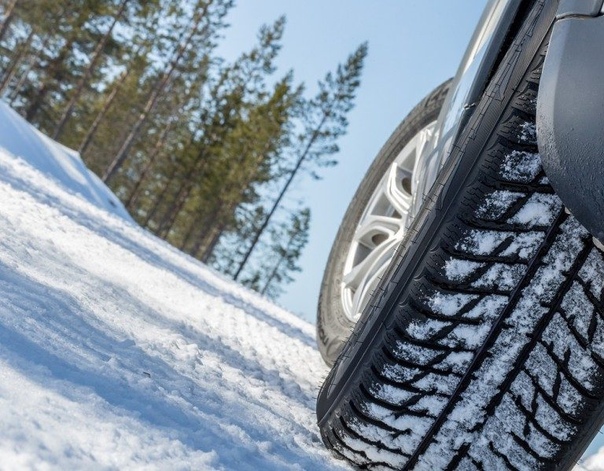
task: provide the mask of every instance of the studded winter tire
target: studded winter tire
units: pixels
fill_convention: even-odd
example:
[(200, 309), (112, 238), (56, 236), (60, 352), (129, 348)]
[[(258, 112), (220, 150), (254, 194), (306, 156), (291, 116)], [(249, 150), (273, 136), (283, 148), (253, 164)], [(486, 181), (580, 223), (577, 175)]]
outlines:
[(318, 422), (324, 442), (335, 454), (363, 469), (446, 470), (566, 470), (572, 467), (604, 422), (604, 258), (589, 234), (562, 206), (541, 168), (535, 133), (535, 110), (540, 73), (557, 2), (534, 1), (476, 109), (404, 239), (390, 268), (357, 323), (320, 392), (317, 405)]

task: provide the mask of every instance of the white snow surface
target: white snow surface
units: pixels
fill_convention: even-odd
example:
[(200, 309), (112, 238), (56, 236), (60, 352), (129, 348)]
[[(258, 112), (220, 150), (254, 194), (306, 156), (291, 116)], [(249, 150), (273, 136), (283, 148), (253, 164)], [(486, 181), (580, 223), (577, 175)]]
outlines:
[(77, 153), (56, 144), (33, 129), (4, 104), (0, 108), (0, 469), (20, 470), (111, 469), (206, 470), (348, 470), (345, 464), (332, 458), (321, 443), (313, 409), (319, 384), (328, 372), (315, 347), (314, 326), (223, 278), (136, 226), (111, 192), (85, 168)]
[(6, 152), (23, 159), (41, 172), (47, 177), (62, 184), (64, 190), (79, 194), (92, 203), (126, 219), (131, 220), (129, 215), (119, 200), (101, 181), (98, 177), (85, 166), (77, 152), (58, 143), (37, 130), (23, 119), (5, 103), (0, 100), (0, 147)]

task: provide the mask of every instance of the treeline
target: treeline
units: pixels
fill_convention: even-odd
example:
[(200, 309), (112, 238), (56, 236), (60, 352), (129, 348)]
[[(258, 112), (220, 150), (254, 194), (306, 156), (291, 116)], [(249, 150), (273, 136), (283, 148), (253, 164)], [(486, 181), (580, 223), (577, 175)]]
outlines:
[(364, 43), (333, 71), (320, 80), (317, 94), (309, 96), (290, 72), (275, 77), (275, 61), (280, 49), (285, 23), (284, 17), (260, 29), (256, 43), (232, 62), (217, 56), (217, 43), (227, 31), (227, 14), (234, 6), (234, 0), (185, 0), (168, 2), (155, 0), (0, 0), (2, 11), (0, 30), (0, 95), (42, 132), (79, 151), (85, 163), (111, 187), (135, 218), (143, 226), (188, 253), (262, 293), (276, 297), (297, 267), (296, 263), (309, 235), (310, 211), (303, 203), (286, 198), (292, 183), (302, 172), (316, 177), (320, 169), (334, 164), (338, 138), (345, 132), (367, 49)]

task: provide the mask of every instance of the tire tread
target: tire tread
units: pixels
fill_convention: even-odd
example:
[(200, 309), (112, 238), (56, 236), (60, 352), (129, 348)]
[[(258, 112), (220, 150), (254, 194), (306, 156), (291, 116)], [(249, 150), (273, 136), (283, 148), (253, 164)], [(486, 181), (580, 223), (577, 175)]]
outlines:
[[(543, 45), (503, 114), (490, 139), (456, 197), (455, 211), (444, 217), (438, 233), (415, 272), (395, 302), (373, 340), (375, 347), (365, 353), (360, 371), (320, 425), (326, 443), (362, 469), (566, 469), (601, 423), (604, 411), (604, 258), (586, 230), (565, 210), (536, 162), (538, 151), (534, 129), (537, 89), (546, 46)], [(437, 208), (440, 195), (452, 193), (445, 175), (427, 199), (427, 208)], [(375, 304), (384, 309), (392, 288), (387, 286), (375, 296)], [(364, 318), (353, 333), (348, 349), (363, 341)], [(411, 245), (418, 233), (413, 226), (405, 244)], [(509, 162), (522, 163), (518, 171)], [(345, 349), (340, 360), (352, 353)], [(354, 447), (361, 442), (370, 448)]]

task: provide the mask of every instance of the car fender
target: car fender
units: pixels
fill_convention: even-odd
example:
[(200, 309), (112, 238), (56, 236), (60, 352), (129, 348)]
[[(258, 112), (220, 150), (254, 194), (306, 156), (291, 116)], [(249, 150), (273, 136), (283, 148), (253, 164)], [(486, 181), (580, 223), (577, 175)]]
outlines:
[(560, 3), (545, 61), (537, 101), (537, 131), (539, 150), (545, 172), (552, 186), (570, 212), (600, 241), (604, 241), (604, 50), (604, 17), (602, 13), (602, 0), (573, 0)]

